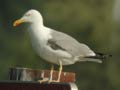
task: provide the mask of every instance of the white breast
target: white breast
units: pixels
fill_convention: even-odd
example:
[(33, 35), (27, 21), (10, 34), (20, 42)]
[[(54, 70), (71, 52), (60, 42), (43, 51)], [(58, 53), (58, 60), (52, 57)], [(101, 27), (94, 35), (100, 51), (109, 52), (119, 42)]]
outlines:
[(67, 59), (70, 59), (72, 56), (67, 52), (59, 50), (54, 50), (49, 46), (47, 44), (48, 39), (51, 39), (52, 38), (51, 34), (51, 30), (49, 28), (43, 27), (39, 28), (41, 27), (37, 28), (36, 26), (36, 30), (34, 26), (33, 27), (32, 25), (31, 30), (29, 30), (29, 32), (31, 39), (32, 45), (34, 49), (40, 57), (41, 57), (49, 62), (56, 64), (59, 64), (59, 60), (63, 60), (62, 61), (65, 65), (67, 64), (71, 64), (75, 63), (73, 62), (68, 63), (69, 60)]

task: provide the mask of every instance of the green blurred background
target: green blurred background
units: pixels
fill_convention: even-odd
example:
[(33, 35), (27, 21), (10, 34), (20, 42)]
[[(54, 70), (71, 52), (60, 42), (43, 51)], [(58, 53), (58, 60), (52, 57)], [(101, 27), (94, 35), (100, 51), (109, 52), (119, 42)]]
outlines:
[(119, 52), (120, 54), (120, 46), (119, 33), (120, 35), (119, 27), (120, 29), (119, 24), (120, 22), (114, 20), (113, 15), (114, 6), (115, 0), (1, 0), (0, 3), (0, 80), (7, 80), (8, 78), (8, 72), (10, 67), (22, 67), (35, 68), (46, 69), (50, 68), (50, 64), (47, 62), (43, 60), (33, 51), (25, 25), (19, 25), (21, 26), (15, 28), (12, 26), (13, 22), (14, 21), (22, 16), (27, 10), (32, 9), (36, 9), (40, 11), (43, 16), (45, 25), (52, 28), (66, 33), (69, 34), (77, 39), (77, 40), (90, 46), (94, 51), (108, 53), (112, 54), (114, 56), (110, 59), (105, 61), (101, 64), (91, 62), (87, 62), (77, 63), (73, 65), (64, 67), (64, 71), (69, 71), (77, 73), (76, 78), (76, 84), (78, 85), (79, 89), (80, 90), (120, 90), (120, 57)]

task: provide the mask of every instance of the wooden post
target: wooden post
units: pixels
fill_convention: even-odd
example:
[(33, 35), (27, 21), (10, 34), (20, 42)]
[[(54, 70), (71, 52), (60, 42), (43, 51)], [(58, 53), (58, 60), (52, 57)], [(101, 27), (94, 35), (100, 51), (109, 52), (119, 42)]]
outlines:
[[(14, 80), (27, 81), (35, 81), (45, 79), (49, 79), (50, 75), (50, 70), (41, 70), (37, 69), (23, 68), (10, 68), (10, 80)], [(75, 81), (75, 73), (67, 72), (62, 72), (60, 82), (68, 82), (71, 83), (69, 82), (74, 83)], [(53, 80), (57, 80), (58, 76), (58, 71), (54, 71), (53, 74)]]
[(14, 81), (10, 80), (12, 81), (0, 81), (0, 90), (78, 90), (75, 84), (73, 83), (52, 83), (50, 84), (46, 83), (40, 84), (39, 82), (31, 81)]
[[(48, 79), (49, 81), (50, 74), (50, 70), (41, 70), (37, 69), (23, 68), (10, 68), (10, 76), (9, 74), (10, 80), (8, 81), (0, 81), (0, 90), (78, 90), (78, 89), (75, 83), (74, 84), (75, 80), (75, 73), (67, 72), (62, 72), (60, 82), (58, 83), (46, 83), (48, 82), (43, 83), (39, 83), (38, 80)], [(57, 80), (58, 75), (58, 71), (54, 71), (53, 74), (53, 80)]]

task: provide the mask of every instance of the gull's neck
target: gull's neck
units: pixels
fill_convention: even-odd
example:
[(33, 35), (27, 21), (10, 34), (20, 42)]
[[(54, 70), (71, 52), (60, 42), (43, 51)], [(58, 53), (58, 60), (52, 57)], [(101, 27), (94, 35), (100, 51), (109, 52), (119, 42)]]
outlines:
[(41, 29), (40, 31), (45, 31), (41, 28), (44, 28), (43, 22), (33, 22), (35, 23), (31, 23), (30, 26), (31, 30), (34, 31), (32, 30), (36, 31), (34, 30), (38, 31), (36, 30)]
[(43, 23), (39, 22), (35, 22), (37, 23), (33, 23), (29, 26), (31, 26), (30, 29), (31, 30), (28, 30), (30, 34), (31, 38), (35, 38), (40, 40), (41, 41), (45, 41), (49, 39), (50, 37), (50, 32), (48, 28), (43, 25)]

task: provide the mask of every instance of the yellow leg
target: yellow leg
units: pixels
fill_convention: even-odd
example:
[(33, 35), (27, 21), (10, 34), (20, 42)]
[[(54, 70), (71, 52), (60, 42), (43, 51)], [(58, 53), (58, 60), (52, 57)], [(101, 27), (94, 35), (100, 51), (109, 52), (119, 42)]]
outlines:
[(52, 81), (53, 77), (54, 65), (52, 65), (50, 73), (50, 77), (49, 82)]
[(57, 82), (60, 82), (60, 79), (63, 67), (62, 69), (62, 62), (60, 60), (60, 64), (58, 77)]
[[(59, 71), (58, 75), (58, 79), (56, 80), (49, 80), (49, 83), (54, 82), (60, 82), (60, 79), (63, 67), (62, 69), (62, 62), (60, 60), (59, 64), (60, 63)], [(50, 73), (53, 74), (53, 72)]]

